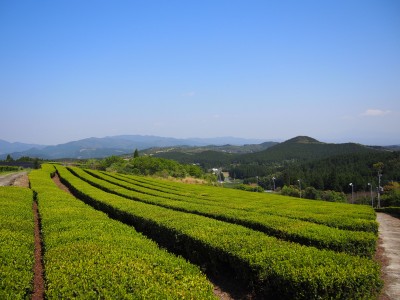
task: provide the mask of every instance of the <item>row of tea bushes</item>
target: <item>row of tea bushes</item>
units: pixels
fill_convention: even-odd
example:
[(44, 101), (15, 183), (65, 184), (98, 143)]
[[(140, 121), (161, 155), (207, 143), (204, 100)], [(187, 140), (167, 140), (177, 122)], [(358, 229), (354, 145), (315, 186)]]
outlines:
[(32, 283), (33, 279), (34, 251), (34, 221), (32, 205), (33, 203), (33, 194), (31, 190), (25, 188), (15, 187), (0, 187), (0, 299), (26, 299), (30, 297), (33, 287)]
[(242, 226), (204, 217), (131, 200), (106, 192), (93, 186), (77, 177), (63, 167), (57, 167), (60, 177), (80, 199), (105, 212), (111, 216), (131, 225), (160, 244), (182, 255), (196, 263), (216, 270), (221, 267), (230, 269), (236, 276), (253, 287), (259, 296), (280, 299), (374, 299), (382, 286), (379, 265), (370, 259), (327, 250), (320, 250), (313, 247), (308, 247), (280, 240)]
[(119, 179), (135, 183), (147, 184), (147, 187), (151, 186), (155, 189), (163, 189), (168, 193), (174, 194), (179, 193), (190, 197), (194, 200), (198, 199), (209, 202), (232, 208), (238, 208), (248, 211), (256, 211), (265, 214), (277, 215), (290, 218), (313, 222), (331, 227), (347, 230), (372, 232), (377, 234), (378, 230), (378, 225), (375, 214), (371, 207), (360, 205), (354, 205), (342, 203), (334, 203), (315, 200), (313, 201), (274, 194), (258, 193), (251, 194), (238, 190), (219, 188), (202, 185), (191, 185), (145, 177), (129, 175), (119, 175), (108, 173), (111, 176), (115, 176)]
[(264, 214), (237, 209), (229, 208), (219, 205), (218, 202), (212, 205), (204, 201), (197, 201), (185, 196), (178, 197), (172, 194), (167, 197), (161, 191), (146, 189), (142, 187), (110, 177), (102, 173), (94, 171), (84, 171), (78, 168), (69, 168), (75, 175), (95, 186), (108, 192), (116, 194), (127, 198), (181, 211), (202, 215), (220, 220), (245, 226), (285, 240), (296, 242), (305, 245), (314, 246), (321, 249), (328, 249), (346, 253), (371, 257), (375, 252), (377, 237), (374, 233), (342, 230), (314, 223), (274, 215)]
[(32, 189), (36, 192), (42, 224), (46, 289), (45, 294), (46, 299), (69, 299), (73, 298), (88, 299), (214, 299), (212, 286), (197, 267), (161, 249), (153, 242), (136, 232), (133, 228), (111, 219), (104, 213), (97, 211), (58, 188), (51, 179), (50, 174), (55, 171), (52, 165), (43, 165), (43, 169), (32, 171), (29, 175)]

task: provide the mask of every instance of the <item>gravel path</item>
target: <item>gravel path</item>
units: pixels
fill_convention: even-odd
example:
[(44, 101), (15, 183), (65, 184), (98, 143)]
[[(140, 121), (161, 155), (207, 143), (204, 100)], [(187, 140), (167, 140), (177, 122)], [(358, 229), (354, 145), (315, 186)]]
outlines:
[(19, 172), (17, 173), (13, 173), (5, 175), (0, 175), (0, 186), (10, 186), (14, 185), (26, 187), (29, 187), (29, 183), (27, 175), (27, 172)]
[(381, 241), (381, 246), (383, 250), (383, 254), (385, 263), (383, 264), (382, 269), (383, 277), (385, 281), (385, 285), (380, 299), (391, 299), (396, 300), (400, 299), (400, 219), (396, 218), (384, 213), (377, 213), (377, 220), (379, 223), (379, 237)]

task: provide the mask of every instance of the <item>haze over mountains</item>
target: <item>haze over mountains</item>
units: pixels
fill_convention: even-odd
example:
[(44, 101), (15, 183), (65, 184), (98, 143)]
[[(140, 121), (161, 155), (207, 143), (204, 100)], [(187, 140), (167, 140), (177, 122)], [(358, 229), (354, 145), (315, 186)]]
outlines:
[[(143, 152), (157, 156), (185, 161), (192, 161), (196, 155), (200, 159), (211, 154), (216, 160), (223, 160), (234, 154), (244, 154), (240, 160), (265, 160), (267, 156), (274, 159), (284, 159), (290, 157), (301, 157), (305, 152), (317, 155), (326, 155), (330, 153), (345, 153), (361, 151), (372, 148), (353, 143), (340, 144), (324, 143), (310, 137), (300, 136), (281, 143), (270, 141), (266, 142), (258, 139), (248, 139), (231, 137), (209, 138), (198, 138), (182, 139), (154, 136), (132, 135), (120, 135), (101, 138), (94, 137), (52, 146), (20, 143), (10, 143), (0, 139), (0, 159), (4, 159), (9, 154), (15, 159), (25, 156), (47, 159), (73, 158), (77, 159), (100, 158), (108, 156), (132, 153), (136, 149), (140, 150), (149, 149)], [(386, 147), (375, 147), (381, 149), (399, 150), (399, 145)]]
[(57, 145), (48, 146), (42, 145), (18, 143), (10, 143), (0, 139), (0, 159), (4, 159), (9, 153), (15, 160), (23, 156), (36, 157), (45, 159), (78, 158), (82, 159), (89, 158), (99, 158), (114, 155), (119, 155), (127, 153), (131, 153), (136, 149), (140, 150), (157, 147), (187, 146), (196, 147), (211, 145), (219, 146), (228, 144), (235, 146), (239, 146), (247, 144), (260, 144), (264, 140), (254, 139), (247, 139), (231, 137), (211, 138), (199, 138), (179, 139), (166, 137), (134, 135), (121, 135), (101, 138), (93, 137), (89, 138)]

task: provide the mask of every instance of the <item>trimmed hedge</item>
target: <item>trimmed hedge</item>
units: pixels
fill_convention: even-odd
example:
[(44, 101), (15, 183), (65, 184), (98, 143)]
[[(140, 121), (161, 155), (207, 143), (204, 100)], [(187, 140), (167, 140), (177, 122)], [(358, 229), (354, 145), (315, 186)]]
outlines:
[(75, 176), (63, 167), (56, 167), (62, 179), (79, 198), (119, 220), (132, 225), (137, 229), (166, 247), (201, 265), (217, 270), (221, 266), (228, 268), (239, 278), (253, 287), (259, 296), (267, 298), (284, 299), (374, 299), (381, 289), (380, 270), (377, 263), (369, 259), (331, 251), (317, 249), (279, 240), (275, 238), (239, 225), (231, 224), (197, 215), (172, 210), (127, 199), (119, 196), (108, 193), (96, 188)]
[(33, 203), (33, 194), (31, 190), (25, 188), (15, 187), (0, 187), (0, 285), (0, 299), (30, 299), (33, 288), (32, 284), (34, 273), (33, 274), (34, 258), (34, 222), (32, 205)]
[(371, 257), (375, 253), (377, 236), (372, 233), (367, 232), (347, 231), (309, 222), (277, 216), (218, 206), (218, 203), (210, 204), (204, 201), (197, 201), (185, 196), (170, 195), (155, 190), (151, 190), (110, 177), (103, 173), (93, 171), (85, 170), (86, 172), (78, 168), (67, 168), (75, 175), (95, 186), (101, 189), (114, 194), (134, 200), (157, 205), (164, 207), (205, 216), (224, 221), (245, 226), (285, 240), (296, 242), (305, 245), (310, 245), (322, 249), (329, 249), (340, 252)]
[(103, 213), (97, 211), (61, 190), (52, 182), (50, 174), (56, 170), (51, 165), (44, 165), (42, 170), (35, 170), (29, 174), (32, 188), (37, 194), (42, 223), (46, 288), (45, 295), (46, 299), (68, 299), (73, 298), (98, 299), (215, 299), (211, 285), (197, 267), (161, 249), (153, 242), (136, 232), (133, 228), (110, 219)]
[(111, 174), (107, 174), (132, 183), (137, 184), (138, 181), (149, 186), (153, 185), (155, 190), (164, 189), (165, 192), (173, 194), (180, 193), (195, 200), (205, 201), (227, 207), (245, 210), (251, 212), (256, 211), (260, 213), (279, 216), (311, 222), (345, 230), (362, 231), (372, 232), (377, 235), (378, 229), (378, 224), (376, 221), (376, 216), (372, 208), (366, 205), (354, 205), (342, 203), (334, 203), (323, 201), (302, 199), (268, 193), (257, 193), (251, 194), (238, 190), (219, 188), (211, 186), (201, 185), (191, 185), (145, 177)]

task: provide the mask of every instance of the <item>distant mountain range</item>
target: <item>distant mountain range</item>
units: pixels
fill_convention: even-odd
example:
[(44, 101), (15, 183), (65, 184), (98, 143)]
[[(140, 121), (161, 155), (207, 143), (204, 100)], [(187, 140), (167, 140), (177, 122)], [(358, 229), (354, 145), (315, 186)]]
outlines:
[(9, 154), (11, 153), (25, 151), (29, 149), (35, 148), (40, 149), (44, 149), (42, 148), (47, 147), (45, 145), (31, 144), (17, 142), (11, 143), (0, 139), (0, 155), (5, 154)]
[(10, 143), (0, 139), (0, 159), (4, 159), (9, 154), (15, 159), (25, 156), (47, 159), (76, 158), (74, 159), (99, 158), (116, 155), (131, 153), (136, 149), (140, 150), (157, 147), (159, 148), (180, 146), (197, 147), (211, 145), (220, 146), (228, 144), (233, 147), (241, 146), (247, 144), (258, 144), (263, 142), (263, 140), (253, 139), (247, 139), (231, 137), (211, 138), (200, 138), (182, 139), (154, 136), (130, 135), (120, 135), (101, 138), (94, 137), (52, 146), (18, 143)]
[(234, 159), (242, 162), (255, 161), (278, 161), (286, 159), (302, 159), (309, 156), (321, 158), (335, 154), (361, 152), (372, 149), (381, 150), (400, 151), (400, 145), (394, 145), (385, 147), (379, 146), (365, 146), (353, 143), (339, 144), (323, 143), (306, 136), (299, 136), (281, 143), (256, 139), (247, 139), (231, 137), (209, 138), (199, 138), (179, 139), (166, 137), (135, 135), (121, 135), (101, 138), (94, 137), (51, 146), (21, 143), (10, 143), (0, 139), (0, 159), (4, 159), (9, 154), (15, 159), (25, 156), (47, 159), (54, 159), (69, 158), (76, 159), (101, 158), (113, 155), (131, 154), (136, 149), (140, 150), (147, 154), (173, 159), (183, 162), (210, 160), (223, 161)]

